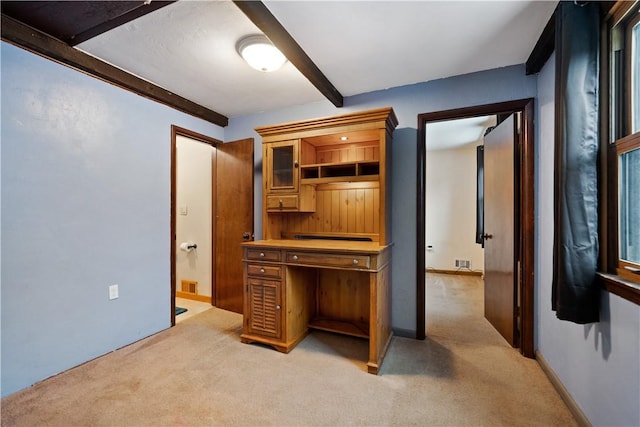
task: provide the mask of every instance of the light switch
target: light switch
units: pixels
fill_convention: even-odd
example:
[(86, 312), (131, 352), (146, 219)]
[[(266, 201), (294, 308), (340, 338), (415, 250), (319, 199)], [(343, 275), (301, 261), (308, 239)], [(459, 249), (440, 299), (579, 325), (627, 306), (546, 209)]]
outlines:
[(117, 299), (119, 296), (118, 284), (114, 284), (109, 286), (109, 300)]
[(180, 215), (186, 216), (187, 214), (188, 216), (188, 207), (187, 205), (184, 205), (180, 206)]

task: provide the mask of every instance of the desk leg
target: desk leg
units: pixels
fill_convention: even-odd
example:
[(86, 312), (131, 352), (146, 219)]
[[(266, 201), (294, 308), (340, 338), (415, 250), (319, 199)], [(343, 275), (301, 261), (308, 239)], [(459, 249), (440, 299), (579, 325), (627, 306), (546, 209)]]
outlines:
[(369, 361), (367, 365), (369, 373), (377, 374), (382, 364), (387, 349), (390, 343), (392, 332), (391, 328), (390, 283), (391, 267), (389, 262), (384, 268), (375, 273), (371, 273), (369, 282), (370, 288), (370, 327), (369, 350)]

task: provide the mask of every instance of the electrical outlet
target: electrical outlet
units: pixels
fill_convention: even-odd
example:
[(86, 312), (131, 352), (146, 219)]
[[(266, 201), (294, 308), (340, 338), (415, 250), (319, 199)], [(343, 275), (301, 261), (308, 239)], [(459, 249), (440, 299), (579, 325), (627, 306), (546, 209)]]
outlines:
[(109, 300), (117, 299), (119, 296), (118, 284), (114, 284), (109, 286)]

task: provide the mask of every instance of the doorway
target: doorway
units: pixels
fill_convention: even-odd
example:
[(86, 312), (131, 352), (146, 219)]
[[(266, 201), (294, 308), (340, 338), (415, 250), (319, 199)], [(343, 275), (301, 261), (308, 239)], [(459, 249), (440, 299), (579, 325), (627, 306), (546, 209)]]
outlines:
[(512, 345), (519, 348), (521, 353), (528, 357), (534, 357), (533, 338), (534, 288), (533, 276), (534, 238), (534, 159), (533, 98), (423, 114), (418, 115), (417, 170), (417, 244), (416, 337), (423, 340), (426, 336), (426, 308), (425, 273), (426, 269), (425, 252), (426, 243), (425, 239), (426, 195), (425, 187), (426, 173), (426, 150), (425, 141), (427, 123), (491, 115), (507, 115), (520, 112), (522, 119), (521, 137), (515, 143), (516, 163), (515, 181), (518, 185), (514, 188), (515, 204), (515, 213), (517, 226), (513, 238), (516, 243), (515, 251), (517, 260), (517, 279), (513, 284), (513, 291), (518, 297), (511, 307), (519, 325), (520, 332)]
[[(213, 138), (176, 126), (171, 127), (171, 232), (170, 236), (171, 296), (171, 325), (175, 326), (176, 312), (176, 296), (178, 291), (196, 294), (195, 300), (204, 300), (209, 304), (222, 309), (243, 313), (243, 279), (241, 242), (252, 239), (254, 218), (253, 213), (254, 142), (253, 138), (224, 143)], [(182, 137), (199, 146), (195, 162), (203, 165), (193, 182), (202, 190), (196, 190), (195, 199), (199, 216), (206, 218), (199, 222), (209, 222), (200, 231), (178, 236), (178, 218), (196, 214), (189, 207), (191, 202), (179, 202), (177, 185), (178, 171), (177, 147)], [(178, 254), (185, 255), (186, 271), (191, 274), (193, 263), (210, 264), (209, 275), (203, 275), (202, 282), (178, 276)], [(205, 181), (206, 186), (200, 186), (198, 180)], [(186, 168), (193, 166), (187, 163)]]
[(182, 320), (196, 313), (212, 307), (214, 263), (213, 252), (214, 248), (215, 222), (212, 215), (215, 210), (214, 191), (217, 150), (215, 144), (178, 133), (175, 140), (176, 165), (175, 169), (176, 191), (176, 209), (173, 213), (175, 225), (176, 250), (174, 254), (175, 283), (176, 295), (175, 299), (177, 320)]

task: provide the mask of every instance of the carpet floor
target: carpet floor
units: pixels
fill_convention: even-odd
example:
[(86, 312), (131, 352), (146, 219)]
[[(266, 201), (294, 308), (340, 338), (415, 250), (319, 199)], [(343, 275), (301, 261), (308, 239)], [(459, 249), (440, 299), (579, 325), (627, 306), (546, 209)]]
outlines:
[(482, 279), (471, 277), (428, 274), (427, 339), (423, 341), (394, 337), (379, 376), (366, 374), (367, 340), (314, 331), (287, 355), (260, 345), (240, 343), (242, 315), (213, 308), (188, 319), (172, 328), (46, 380), (2, 400), (2, 426), (346, 426), (576, 426), (574, 419), (535, 361), (523, 357), (503, 340), (482, 316)]

